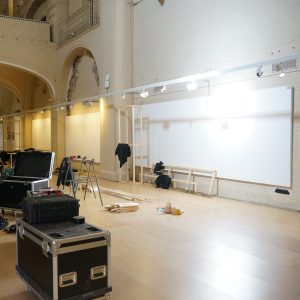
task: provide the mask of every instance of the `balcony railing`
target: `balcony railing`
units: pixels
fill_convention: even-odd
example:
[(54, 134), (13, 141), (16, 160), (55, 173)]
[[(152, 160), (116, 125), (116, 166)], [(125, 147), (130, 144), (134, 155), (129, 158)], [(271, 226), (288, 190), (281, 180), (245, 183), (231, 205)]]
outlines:
[(94, 26), (99, 24), (99, 0), (92, 0), (69, 16), (62, 22), (58, 26), (58, 44), (62, 44), (75, 37)]

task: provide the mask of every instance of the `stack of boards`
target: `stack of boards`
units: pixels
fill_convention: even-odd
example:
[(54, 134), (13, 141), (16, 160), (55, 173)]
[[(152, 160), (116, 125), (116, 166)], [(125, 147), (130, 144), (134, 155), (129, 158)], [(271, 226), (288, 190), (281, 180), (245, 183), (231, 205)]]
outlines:
[(105, 209), (108, 211), (116, 213), (127, 212), (134, 212), (138, 210), (140, 206), (140, 204), (133, 202), (128, 202), (124, 203), (115, 203), (111, 205), (107, 206), (105, 206)]

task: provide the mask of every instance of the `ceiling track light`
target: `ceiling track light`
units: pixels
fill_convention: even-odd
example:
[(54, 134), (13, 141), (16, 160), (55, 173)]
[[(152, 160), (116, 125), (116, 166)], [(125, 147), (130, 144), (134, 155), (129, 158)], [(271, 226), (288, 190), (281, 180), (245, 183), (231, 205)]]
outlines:
[(165, 83), (161, 89), (161, 92), (165, 92), (167, 88), (166, 89), (166, 85)]
[(285, 73), (283, 67), (283, 63), (281, 62), (277, 64), (276, 67), (276, 71), (279, 72), (278, 77), (281, 78), (285, 77), (286, 74)]
[(191, 82), (187, 84), (187, 89), (188, 91), (192, 91), (197, 89), (197, 83), (194, 81)]
[(278, 76), (280, 77), (278, 78), (282, 78), (285, 77), (286, 74), (285, 73), (283, 69), (280, 69), (280, 72)]
[(148, 91), (144, 91), (140, 93), (140, 96), (143, 98), (145, 98), (149, 96), (149, 92)]
[(256, 75), (257, 77), (261, 77), (263, 74), (262, 66), (259, 66), (256, 71)]

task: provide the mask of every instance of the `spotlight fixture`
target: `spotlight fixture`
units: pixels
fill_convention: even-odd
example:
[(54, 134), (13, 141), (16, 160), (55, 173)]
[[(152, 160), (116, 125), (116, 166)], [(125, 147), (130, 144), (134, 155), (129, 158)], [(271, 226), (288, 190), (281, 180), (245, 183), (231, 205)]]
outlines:
[(187, 84), (187, 90), (190, 91), (198, 89), (197, 88), (197, 83), (194, 81), (193, 81)]
[(286, 74), (285, 73), (281, 68), (279, 75), (277, 75), (281, 78), (285, 77)]
[(277, 64), (276, 65), (276, 71), (279, 72), (278, 75), (279, 78), (281, 78), (285, 77), (285, 73), (283, 68), (283, 64), (282, 62)]
[(140, 93), (140, 96), (143, 98), (145, 98), (149, 96), (149, 95), (148, 91), (144, 91)]
[(263, 74), (262, 66), (259, 66), (256, 71), (256, 73), (257, 77), (261, 77)]
[(161, 92), (165, 92), (167, 88), (166, 89), (166, 85), (165, 83), (161, 89)]

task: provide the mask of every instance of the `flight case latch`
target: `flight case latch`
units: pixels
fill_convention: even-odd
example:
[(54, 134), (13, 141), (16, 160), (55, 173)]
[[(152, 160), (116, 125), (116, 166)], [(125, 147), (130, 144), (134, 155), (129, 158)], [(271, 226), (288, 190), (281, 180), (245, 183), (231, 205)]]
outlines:
[(46, 257), (48, 257), (49, 247), (48, 242), (47, 241), (43, 241), (42, 243), (42, 247), (43, 253)]
[(18, 228), (19, 235), (21, 239), (24, 239), (24, 227), (20, 225)]

